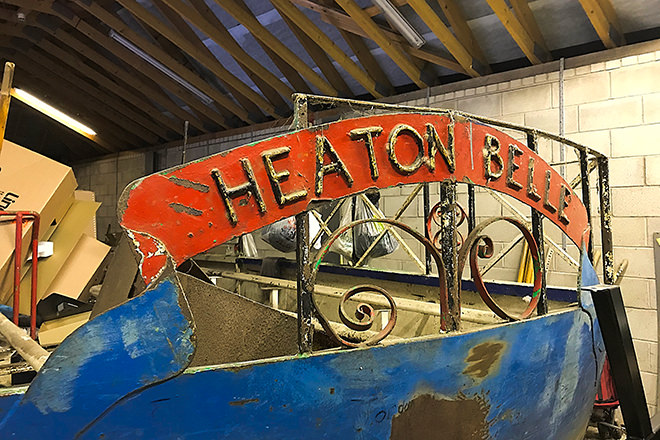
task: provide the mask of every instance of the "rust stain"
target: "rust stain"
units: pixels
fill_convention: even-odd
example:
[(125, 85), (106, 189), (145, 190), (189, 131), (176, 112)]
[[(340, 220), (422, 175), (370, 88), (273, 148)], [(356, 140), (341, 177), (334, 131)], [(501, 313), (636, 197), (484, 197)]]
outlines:
[(487, 421), (489, 407), (482, 397), (476, 396), (469, 398), (461, 394), (455, 399), (442, 398), (429, 394), (423, 394), (417, 396), (402, 406), (403, 410), (392, 418), (392, 426), (390, 440), (486, 440), (490, 438), (489, 429), (490, 425)]
[(467, 366), (462, 373), (470, 376), (476, 379), (483, 379), (497, 369), (502, 354), (506, 345), (504, 341), (488, 341), (471, 348), (466, 360)]
[(259, 402), (259, 399), (257, 398), (254, 398), (250, 399), (245, 399), (233, 401), (229, 402), (229, 405), (234, 406), (242, 406), (249, 403), (254, 403)]

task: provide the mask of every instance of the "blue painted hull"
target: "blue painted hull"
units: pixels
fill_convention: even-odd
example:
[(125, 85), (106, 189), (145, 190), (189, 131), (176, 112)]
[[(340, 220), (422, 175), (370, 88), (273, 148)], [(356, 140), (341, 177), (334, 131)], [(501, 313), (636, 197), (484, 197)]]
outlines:
[[(589, 294), (582, 293), (579, 307), (563, 312), (472, 332), (417, 338), (405, 342), (362, 349), (325, 351), (306, 357), (294, 356), (213, 367), (187, 369), (195, 349), (194, 326), (175, 275), (163, 278), (156, 288), (94, 319), (68, 337), (50, 357), (26, 393), (0, 397), (0, 438), (165, 439), (285, 439), (298, 438), (417, 439), (582, 439), (591, 412), (604, 355), (601, 336)], [(594, 272), (583, 272), (582, 280), (594, 281)]]
[[(577, 310), (553, 316), (468, 334), (421, 340), (385, 347), (347, 351), (267, 362), (245, 364), (239, 368), (222, 368), (191, 371), (125, 399), (87, 430), (81, 438), (208, 438), (236, 439), (347, 438), (374, 439), (399, 438), (416, 438), (582, 439), (596, 392), (599, 363), (594, 351), (591, 317), (585, 311)], [(483, 355), (474, 357), (474, 347), (489, 347)], [(464, 424), (461, 430), (450, 425)]]
[[(602, 359), (600, 348), (594, 346), (592, 316), (579, 309), (550, 316), (467, 334), (418, 340), (389, 346), (321, 354), (305, 358), (291, 357), (268, 362), (253, 362), (227, 368), (194, 369), (122, 399), (96, 420), (91, 419), (79, 438), (137, 438), (190, 439), (223, 438), (231, 439), (298, 438), (304, 435), (310, 438), (359, 438), (364, 439), (415, 438), (410, 426), (425, 434), (416, 438), (582, 439), (591, 410)], [(58, 429), (58, 412), (38, 416), (31, 426), (12, 433), (24, 438), (26, 433), (45, 434), (44, 427), (51, 425), (57, 438), (70, 438), (66, 429)], [(482, 354), (475, 353), (475, 347), (486, 347)], [(463, 425), (462, 431), (448, 425)], [(396, 436), (406, 431), (413, 436)], [(3, 438), (11, 434), (3, 429)]]

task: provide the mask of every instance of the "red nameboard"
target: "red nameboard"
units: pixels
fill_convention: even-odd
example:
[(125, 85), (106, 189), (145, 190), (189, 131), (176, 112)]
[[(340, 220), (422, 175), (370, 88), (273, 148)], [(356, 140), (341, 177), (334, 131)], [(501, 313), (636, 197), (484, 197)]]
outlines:
[(459, 182), (469, 182), (507, 194), (536, 209), (563, 230), (574, 243), (580, 245), (583, 239), (588, 240), (588, 223), (586, 209), (568, 183), (542, 159), (526, 146), (494, 128), (462, 119), (453, 120), (447, 115), (405, 113), (350, 119), (315, 127), (260, 141), (145, 177), (129, 186), (122, 196), (121, 225), (129, 231), (144, 258), (141, 267), (144, 280), (149, 284), (165, 264), (165, 252), (172, 256), (176, 264), (239, 235), (253, 231), (278, 220), (304, 211), (312, 201), (337, 199), (372, 188), (384, 188), (397, 185), (453, 179)]

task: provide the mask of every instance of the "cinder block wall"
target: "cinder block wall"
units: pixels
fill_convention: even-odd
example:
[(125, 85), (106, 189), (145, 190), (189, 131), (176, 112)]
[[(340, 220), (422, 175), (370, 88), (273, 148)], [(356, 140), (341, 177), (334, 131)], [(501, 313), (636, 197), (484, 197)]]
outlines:
[[(621, 284), (650, 409), (655, 412), (657, 391), (658, 330), (652, 233), (660, 231), (660, 99), (660, 40), (568, 59), (564, 73), (564, 130), (567, 137), (610, 156), (615, 267), (628, 259), (629, 266)], [(546, 64), (432, 88), (427, 99), (427, 91), (419, 91), (387, 99), (394, 103), (455, 109), (559, 133), (559, 62)], [(98, 199), (104, 203), (98, 215), (99, 236), (110, 223), (116, 229), (115, 211), (117, 196), (128, 182), (148, 172), (181, 164), (181, 146), (168, 146), (153, 153), (128, 153), (74, 166), (81, 188), (95, 191)], [(285, 131), (286, 127), (264, 129), (192, 143), (187, 147), (186, 160), (192, 160)], [(550, 265), (549, 285), (576, 285), (575, 272), (567, 262), (555, 256)], [(484, 277), (515, 280), (520, 259), (520, 250), (516, 249)], [(389, 270), (418, 270), (403, 251), (399, 248), (395, 253), (371, 262), (371, 266)], [(508, 214), (488, 193), (477, 191), (477, 220)], [(386, 215), (392, 216), (409, 193), (411, 188), (393, 188), (382, 192), (381, 207)], [(421, 230), (423, 209), (420, 198), (411, 205), (402, 217), (405, 222)], [(499, 225), (487, 231), (496, 241), (497, 251), (515, 236), (515, 230)], [(541, 154), (550, 162), (559, 162), (559, 146), (546, 142), (540, 145)], [(279, 255), (259, 239), (259, 234), (254, 235), (262, 255)], [(545, 221), (546, 231), (556, 243), (561, 243), (560, 233)], [(574, 164), (566, 167), (566, 178), (571, 179), (578, 171)], [(459, 185), (459, 200), (466, 206), (465, 188)], [(597, 249), (600, 244), (598, 224), (594, 223), (594, 236)], [(432, 201), (438, 200), (438, 185), (431, 186)], [(406, 239), (414, 251), (421, 252), (419, 244)], [(569, 243), (568, 252), (577, 259), (577, 249)], [(567, 148), (566, 161), (576, 158)], [(595, 172), (591, 185), (595, 188)]]

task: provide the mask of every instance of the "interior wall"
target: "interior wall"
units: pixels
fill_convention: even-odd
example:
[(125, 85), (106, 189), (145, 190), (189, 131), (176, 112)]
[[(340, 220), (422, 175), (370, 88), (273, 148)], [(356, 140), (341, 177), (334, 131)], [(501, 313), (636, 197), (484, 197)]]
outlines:
[[(660, 231), (660, 131), (660, 40), (616, 49), (566, 60), (564, 75), (564, 128), (566, 137), (594, 148), (610, 157), (615, 269), (627, 259), (629, 265), (621, 284), (650, 409), (655, 411), (657, 388), (658, 330), (652, 233)], [(559, 62), (546, 64), (432, 88), (390, 98), (388, 102), (424, 106), (428, 103), (431, 107), (456, 109), (559, 134), (560, 108)], [(109, 224), (117, 230), (115, 211), (117, 196), (128, 182), (146, 173), (181, 164), (181, 145), (165, 147), (152, 153), (129, 153), (80, 164), (74, 167), (81, 189), (93, 190), (103, 204), (98, 214), (99, 236)], [(185, 160), (191, 160), (287, 131), (287, 126), (253, 131), (188, 144)], [(575, 272), (563, 259), (555, 257), (551, 263), (550, 285), (575, 285)], [(515, 280), (520, 258), (519, 249), (503, 260), (486, 278)], [(373, 261), (372, 266), (390, 270), (415, 270), (406, 254), (400, 249), (393, 254)], [(381, 208), (390, 217), (406, 198), (411, 188), (392, 188), (382, 193)], [(479, 191), (477, 195), (477, 214), (481, 219), (508, 213), (486, 193)], [(404, 213), (403, 220), (421, 229), (423, 212), (420, 198)], [(489, 231), (500, 248), (512, 238), (512, 230), (499, 226)], [(559, 146), (545, 143), (540, 146), (542, 155), (550, 162), (559, 162)], [(259, 249), (266, 255), (278, 255), (255, 234)], [(547, 233), (560, 244), (560, 235), (545, 221)], [(565, 168), (569, 181), (578, 171), (574, 164)], [(600, 245), (598, 225), (594, 224), (595, 245)], [(432, 187), (432, 200), (438, 200), (438, 185)], [(567, 149), (566, 160), (573, 160), (576, 156)], [(577, 258), (577, 251), (568, 245), (569, 252)], [(461, 189), (459, 200), (465, 201), (465, 190)], [(414, 250), (420, 246), (410, 241)]]

